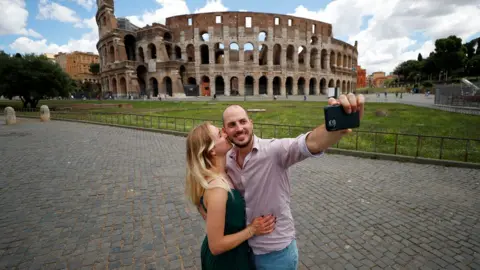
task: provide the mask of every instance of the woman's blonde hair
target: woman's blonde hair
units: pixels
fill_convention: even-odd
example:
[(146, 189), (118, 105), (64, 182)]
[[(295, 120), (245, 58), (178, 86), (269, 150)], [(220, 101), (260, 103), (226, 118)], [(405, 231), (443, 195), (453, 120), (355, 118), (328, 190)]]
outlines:
[[(209, 122), (205, 122), (190, 131), (187, 137), (186, 144), (187, 151), (186, 156), (187, 160), (186, 177), (186, 184), (185, 191), (187, 196), (195, 206), (200, 206), (200, 199), (203, 195), (206, 189), (217, 187), (230, 191), (230, 188), (227, 181), (223, 175), (212, 170), (215, 166), (213, 158), (209, 152), (216, 146), (209, 127), (211, 125)], [(209, 186), (208, 182), (215, 179), (219, 179), (221, 180), (219, 184)]]

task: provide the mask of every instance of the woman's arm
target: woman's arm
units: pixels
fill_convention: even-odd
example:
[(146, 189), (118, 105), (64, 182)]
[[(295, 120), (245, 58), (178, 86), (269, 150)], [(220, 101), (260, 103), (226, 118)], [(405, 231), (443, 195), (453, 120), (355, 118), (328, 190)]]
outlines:
[(275, 219), (273, 216), (264, 218), (260, 217), (256, 218), (252, 223), (243, 230), (237, 233), (228, 235), (224, 235), (225, 224), (226, 206), (228, 196), (228, 192), (221, 188), (215, 188), (207, 190), (206, 195), (207, 218), (206, 221), (208, 242), (210, 251), (214, 256), (225, 252), (231, 250), (250, 238), (255, 235), (260, 235), (269, 233), (273, 231), (275, 223)]

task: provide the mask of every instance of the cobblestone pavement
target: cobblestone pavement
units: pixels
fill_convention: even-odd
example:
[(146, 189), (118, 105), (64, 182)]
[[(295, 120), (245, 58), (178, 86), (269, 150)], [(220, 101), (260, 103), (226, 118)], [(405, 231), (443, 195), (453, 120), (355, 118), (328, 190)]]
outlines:
[[(14, 126), (0, 125), (0, 269), (16, 268), (21, 269), (200, 269), (199, 247), (204, 235), (204, 224), (198, 213), (187, 203), (183, 195), (185, 163), (184, 150), (184, 138), (136, 130), (58, 121), (43, 123), (34, 121)], [(297, 232), (301, 269), (480, 269), (480, 172), (474, 170), (372, 160), (344, 156), (328, 155), (322, 158), (307, 160), (292, 167), (291, 174), (293, 195), (292, 206)]]

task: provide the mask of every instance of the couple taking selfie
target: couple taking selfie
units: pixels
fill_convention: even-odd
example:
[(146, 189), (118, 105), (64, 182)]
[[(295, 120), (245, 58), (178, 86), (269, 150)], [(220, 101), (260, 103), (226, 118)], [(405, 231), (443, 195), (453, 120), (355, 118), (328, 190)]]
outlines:
[[(217, 128), (206, 121), (189, 132), (187, 139), (187, 160), (186, 193), (206, 221), (206, 236), (201, 247), (201, 264), (203, 270), (218, 269), (240, 269), (295, 270), (298, 265), (298, 251), (296, 243), (294, 222), (290, 207), (291, 190), (288, 174), (289, 167), (307, 158), (321, 156), (326, 149), (335, 144), (352, 129), (329, 131), (322, 125), (307, 133), (294, 138), (272, 139), (260, 139), (253, 134), (253, 123), (245, 109), (238, 105), (230, 105), (223, 113), (223, 128)], [(363, 115), (365, 99), (362, 95), (342, 95), (337, 99), (329, 98), (328, 105), (340, 105), (347, 115), (358, 111), (360, 119)]]

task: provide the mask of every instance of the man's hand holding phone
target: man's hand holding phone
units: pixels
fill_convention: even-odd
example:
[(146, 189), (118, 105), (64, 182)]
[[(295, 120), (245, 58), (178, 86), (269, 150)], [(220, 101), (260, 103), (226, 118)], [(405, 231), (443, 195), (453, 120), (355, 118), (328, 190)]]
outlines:
[(327, 131), (331, 132), (334, 131), (339, 131), (342, 133), (350, 133), (352, 130), (352, 128), (358, 128), (360, 124), (360, 120), (363, 118), (364, 112), (365, 97), (361, 94), (356, 96), (352, 93), (345, 95), (340, 95), (338, 99), (332, 98), (328, 99), (328, 106), (324, 107), (325, 117), (325, 124)]

